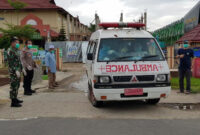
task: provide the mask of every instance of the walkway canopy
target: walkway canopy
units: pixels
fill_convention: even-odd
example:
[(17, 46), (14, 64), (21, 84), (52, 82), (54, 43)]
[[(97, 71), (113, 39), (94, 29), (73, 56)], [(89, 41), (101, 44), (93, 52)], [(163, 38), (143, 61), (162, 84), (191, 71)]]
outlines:
[(200, 43), (200, 24), (193, 29), (182, 36), (176, 43), (184, 43), (182, 42), (187, 41), (191, 43), (193, 42), (194, 43), (198, 43), (196, 42)]

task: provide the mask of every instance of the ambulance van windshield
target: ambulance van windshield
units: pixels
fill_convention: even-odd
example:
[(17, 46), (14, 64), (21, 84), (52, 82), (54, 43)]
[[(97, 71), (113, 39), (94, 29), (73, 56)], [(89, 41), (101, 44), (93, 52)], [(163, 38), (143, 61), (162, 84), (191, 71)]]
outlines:
[(133, 38), (135, 39), (129, 38), (106, 38), (105, 39), (101, 39), (99, 49), (98, 55), (98, 59), (96, 59), (100, 62), (119, 61), (162, 61), (164, 60), (164, 56), (162, 55), (161, 51), (158, 46), (154, 39), (148, 38)]

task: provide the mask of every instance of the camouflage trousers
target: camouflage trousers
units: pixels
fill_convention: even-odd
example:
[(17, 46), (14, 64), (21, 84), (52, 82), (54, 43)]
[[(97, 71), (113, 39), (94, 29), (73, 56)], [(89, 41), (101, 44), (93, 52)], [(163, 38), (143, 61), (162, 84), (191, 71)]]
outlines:
[(14, 73), (10, 73), (10, 99), (14, 99), (17, 98), (18, 92), (18, 90), (20, 86), (20, 82), (21, 78), (18, 78), (16, 74)]

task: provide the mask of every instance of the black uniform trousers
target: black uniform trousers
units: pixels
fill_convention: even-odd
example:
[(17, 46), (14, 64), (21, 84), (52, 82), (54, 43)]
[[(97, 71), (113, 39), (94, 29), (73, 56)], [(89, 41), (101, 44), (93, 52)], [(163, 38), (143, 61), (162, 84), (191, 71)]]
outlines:
[(34, 74), (34, 70), (26, 70), (27, 75), (25, 76), (24, 77), (23, 85), (24, 89), (24, 92), (27, 93), (27, 92), (30, 93), (31, 91), (31, 87)]
[(186, 85), (187, 83), (186, 87), (186, 91), (189, 92), (191, 91), (191, 78), (190, 80), (191, 76), (191, 70), (190, 69), (184, 70), (183, 69), (179, 69), (179, 82), (180, 92), (184, 92), (184, 77), (186, 77)]

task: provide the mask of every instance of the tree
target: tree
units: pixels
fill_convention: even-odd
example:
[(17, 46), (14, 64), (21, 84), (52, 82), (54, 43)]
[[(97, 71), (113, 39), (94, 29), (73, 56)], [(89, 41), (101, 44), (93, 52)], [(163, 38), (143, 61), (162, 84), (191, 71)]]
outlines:
[(19, 10), (24, 8), (28, 5), (27, 4), (18, 0), (12, 1), (13, 0), (8, 0), (8, 2), (10, 5), (10, 6), (19, 11)]
[(96, 28), (96, 25), (91, 23), (90, 24), (89, 29), (91, 32), (95, 32)]
[(0, 49), (6, 49), (7, 50), (9, 48), (10, 44), (10, 37), (6, 36), (4, 36), (0, 38)]
[(0, 38), (0, 48), (7, 48), (10, 44), (10, 38), (16, 36), (21, 39), (24, 40), (31, 39), (34, 34), (35, 34), (36, 30), (34, 28), (33, 29), (31, 25), (19, 26), (14, 25), (10, 24), (5, 24), (7, 25), (7, 29), (0, 28), (0, 33), (1, 31), (3, 35), (4, 36)]
[(63, 24), (60, 30), (58, 40), (61, 41), (66, 41), (66, 34), (64, 25)]
[(11, 7), (12, 7), (16, 10), (17, 14), (17, 23), (18, 25), (19, 17), (19, 11), (27, 6), (27, 4), (18, 0), (13, 1), (11, 0), (7, 0)]
[(7, 29), (0, 28), (0, 33), (1, 31), (3, 35), (11, 37), (16, 36), (22, 39), (29, 39), (34, 35), (36, 30), (34, 28), (33, 29), (31, 25), (20, 26), (9, 24), (5, 24), (7, 25)]

